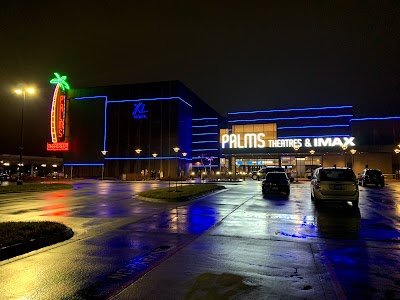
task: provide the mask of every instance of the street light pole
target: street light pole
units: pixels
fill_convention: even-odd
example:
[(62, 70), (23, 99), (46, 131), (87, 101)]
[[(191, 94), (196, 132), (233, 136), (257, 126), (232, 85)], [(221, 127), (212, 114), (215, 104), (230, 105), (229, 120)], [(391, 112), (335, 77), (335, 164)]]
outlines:
[(153, 165), (154, 171), (154, 179), (156, 179), (156, 171), (155, 164), (156, 166), (155, 160), (158, 155), (157, 153), (153, 153), (152, 155), (154, 159), (154, 167)]
[[(178, 163), (178, 153), (180, 149), (179, 147), (174, 147), (173, 150), (175, 151), (176, 155), (176, 169), (177, 167), (176, 176), (178, 171), (179, 170)], [(177, 189), (177, 177), (176, 180), (176, 187), (175, 192), (179, 191)]]
[(103, 156), (103, 160), (102, 171), (102, 180), (104, 180), (105, 163), (105, 157), (108, 151), (104, 150), (101, 151), (101, 152)]
[(15, 93), (19, 95), (23, 94), (23, 103), (21, 111), (21, 121), (20, 140), (20, 146), (19, 150), (20, 154), (19, 161), (19, 174), (17, 182), (17, 185), (22, 185), (23, 183), (22, 174), (22, 170), (23, 162), (22, 164), (23, 148), (24, 126), (24, 109), (26, 97), (26, 92), (30, 93), (28, 94), (32, 94), (36, 91), (32, 88), (27, 88), (25, 89), (19, 89), (15, 90)]
[(341, 146), (343, 150), (344, 160), (344, 167), (347, 167), (346, 162), (346, 150), (348, 146), (344, 145), (342, 146)]
[(313, 174), (313, 155), (315, 154), (315, 150), (311, 149), (313, 150), (310, 150), (309, 152), (311, 155), (312, 160), (311, 165), (311, 177)]
[(357, 151), (356, 149), (351, 149), (350, 152), (352, 155), (352, 168), (354, 171), (354, 156)]
[[(398, 179), (400, 179), (400, 157), (399, 152), (400, 154), (400, 149), (396, 149), (398, 148), (394, 149), (394, 151), (396, 154), (398, 158), (398, 165), (397, 170), (398, 168), (397, 173)], [(398, 146), (400, 147), (400, 143)]]
[[(136, 167), (139, 175), (140, 173), (141, 175), (141, 169), (140, 171), (141, 164), (139, 160), (136, 162)], [(143, 149), (138, 148), (136, 150), (135, 148), (135, 152), (139, 155), (137, 156), (140, 156), (140, 154), (142, 150)]]
[[(296, 170), (296, 182), (298, 182), (298, 172), (297, 159), (297, 155), (295, 154)], [(293, 147), (295, 151), (296, 154), (297, 152), (298, 151), (300, 147), (298, 146), (293, 146)]]
[[(180, 172), (181, 186), (181, 191), (182, 189), (182, 172)], [(184, 152), (182, 154), (185, 159), (187, 155), (187, 154), (188, 153)], [(186, 164), (184, 161), (184, 167), (185, 165), (184, 169), (186, 169)]]

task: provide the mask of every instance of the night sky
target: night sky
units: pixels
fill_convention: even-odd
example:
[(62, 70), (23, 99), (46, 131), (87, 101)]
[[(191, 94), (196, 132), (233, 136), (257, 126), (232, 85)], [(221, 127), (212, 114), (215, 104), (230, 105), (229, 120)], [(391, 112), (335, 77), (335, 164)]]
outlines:
[(27, 97), (25, 109), (25, 155), (46, 155), (46, 142), (50, 140), (49, 115), (53, 86), (48, 83), (54, 72), (66, 75), (72, 88), (171, 80), (180, 80), (207, 103), (224, 116), (230, 111), (323, 106), (330, 105), (353, 105), (355, 117), (376, 116), (400, 116), (399, 96), (400, 92), (400, 1), (223, 1), (122, 1), (25, 1), (13, 0), (2, 4), (0, 18), (0, 154), (18, 154), (22, 98), (12, 94), (14, 87), (23, 82), (34, 84), (39, 90), (38, 95)]

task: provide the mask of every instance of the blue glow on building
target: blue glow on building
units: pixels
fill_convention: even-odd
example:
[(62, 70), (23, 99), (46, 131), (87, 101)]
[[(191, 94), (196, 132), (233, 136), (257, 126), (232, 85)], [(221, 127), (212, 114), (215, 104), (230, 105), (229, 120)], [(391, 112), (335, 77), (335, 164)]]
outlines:
[(112, 100), (108, 101), (111, 103), (115, 103), (132, 102), (149, 101), (155, 101), (172, 100), (179, 100), (181, 101), (190, 107), (192, 107), (192, 105), (191, 105), (182, 99), (183, 98), (177, 97), (167, 97), (163, 98), (144, 98), (128, 100)]
[(147, 157), (106, 157), (105, 160), (168, 160), (172, 159), (187, 160), (191, 160), (191, 158), (178, 156), (170, 156), (160, 157), (158, 156), (155, 158), (151, 156)]
[(346, 135), (340, 134), (331, 135), (333, 134), (329, 135), (324, 135), (310, 136), (312, 135), (302, 136), (297, 135), (295, 136), (279, 136), (276, 138), (281, 139), (287, 139), (304, 138), (316, 138), (337, 137), (349, 137), (349, 135), (347, 133)]
[(196, 133), (191, 135), (195, 136), (199, 136), (212, 135), (219, 135), (219, 133)]
[(279, 130), (292, 129), (299, 129), (316, 128), (328, 128), (345, 127), (350, 127), (350, 125), (320, 125), (317, 125), (313, 126), (302, 126), (284, 127), (280, 127), (276, 128)]
[(194, 152), (207, 151), (219, 151), (219, 149), (193, 149), (192, 151)]
[(218, 127), (218, 125), (195, 125), (191, 127), (194, 128), (199, 128), (214, 127)]
[(215, 140), (213, 141), (198, 141), (192, 142), (193, 144), (202, 143), (215, 143), (219, 141)]
[(227, 122), (233, 123), (244, 122), (248, 123), (249, 122), (265, 121), (269, 122), (271, 121), (288, 120), (296, 120), (315, 119), (335, 118), (346, 117), (352, 117), (353, 115), (346, 114), (344, 115), (340, 115), (320, 116), (313, 116), (299, 117), (279, 118), (259, 119), (250, 119), (230, 120)]
[(361, 121), (378, 120), (400, 120), (400, 117), (370, 117), (366, 118), (358, 118), (352, 119), (349, 121)]
[(194, 118), (196, 119), (192, 119), (192, 121), (196, 121), (211, 120), (218, 120), (218, 118)]
[(107, 109), (108, 97), (106, 96), (88, 96), (86, 97), (77, 97), (73, 99), (76, 100), (81, 100), (100, 99), (105, 99), (104, 116), (104, 127), (103, 144), (103, 151), (106, 151), (106, 141), (107, 123)]
[(320, 107), (304, 108), (284, 109), (267, 110), (259, 111), (255, 111), (237, 112), (233, 112), (227, 114), (229, 115), (246, 114), (265, 113), (287, 112), (300, 111), (304, 111), (323, 110), (330, 110), (348, 108), (353, 108), (353, 106), (329, 106), (327, 107)]

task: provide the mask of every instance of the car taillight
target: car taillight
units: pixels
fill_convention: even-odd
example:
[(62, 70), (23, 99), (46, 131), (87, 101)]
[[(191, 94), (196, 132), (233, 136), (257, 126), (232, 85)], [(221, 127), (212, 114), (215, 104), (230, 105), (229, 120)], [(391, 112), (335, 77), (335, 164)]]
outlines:
[(321, 186), (319, 185), (321, 184), (317, 182), (316, 184), (315, 182), (315, 189), (319, 189)]

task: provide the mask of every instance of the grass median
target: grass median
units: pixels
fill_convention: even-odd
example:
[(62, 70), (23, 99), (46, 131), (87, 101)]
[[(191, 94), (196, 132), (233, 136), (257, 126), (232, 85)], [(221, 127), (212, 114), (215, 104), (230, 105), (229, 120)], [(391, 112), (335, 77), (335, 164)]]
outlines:
[(52, 183), (50, 184), (28, 184), (18, 185), (14, 184), (4, 185), (0, 186), (0, 194), (9, 193), (33, 192), (50, 191), (55, 190), (68, 189), (72, 189), (74, 185), (70, 184)]
[(33, 222), (6, 222), (0, 223), (0, 248), (27, 242), (36, 239), (59, 233), (67, 230), (67, 227), (63, 224), (55, 222), (45, 221), (36, 222), (32, 221)]
[(72, 237), (74, 233), (73, 233), (72, 229), (60, 223), (47, 221), (39, 222), (32, 221), (34, 222), (6, 222), (0, 223), (0, 261), (14, 257), (51, 245), (64, 241)]
[(171, 185), (170, 187), (157, 189), (146, 191), (139, 193), (139, 196), (142, 197), (151, 199), (155, 201), (168, 202), (181, 202), (190, 200), (194, 198), (208, 194), (220, 190), (224, 189), (226, 187), (215, 184), (186, 184), (181, 186)]

